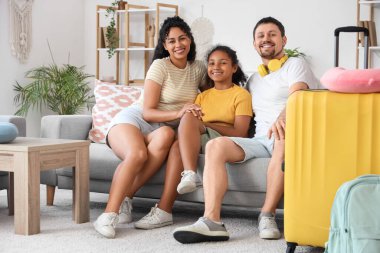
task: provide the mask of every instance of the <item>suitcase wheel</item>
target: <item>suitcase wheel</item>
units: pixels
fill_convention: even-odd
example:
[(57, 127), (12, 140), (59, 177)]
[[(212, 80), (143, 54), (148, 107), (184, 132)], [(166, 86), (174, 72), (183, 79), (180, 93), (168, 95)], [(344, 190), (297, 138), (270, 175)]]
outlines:
[(286, 253), (294, 253), (297, 245), (297, 243), (289, 242), (287, 242), (287, 246)]

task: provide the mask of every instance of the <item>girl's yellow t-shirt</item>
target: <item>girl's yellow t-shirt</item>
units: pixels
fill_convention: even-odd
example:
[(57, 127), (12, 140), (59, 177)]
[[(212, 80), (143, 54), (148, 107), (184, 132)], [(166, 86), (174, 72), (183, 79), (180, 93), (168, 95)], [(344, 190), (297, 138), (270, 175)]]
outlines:
[(231, 88), (223, 90), (218, 90), (214, 88), (209, 89), (201, 93), (196, 97), (195, 104), (201, 106), (203, 114), (202, 119), (205, 122), (216, 123), (222, 125), (229, 126), (233, 126), (235, 121), (235, 116), (242, 116), (240, 115), (253, 116), (252, 105), (252, 100), (251, 95), (248, 91), (241, 87), (234, 84)]

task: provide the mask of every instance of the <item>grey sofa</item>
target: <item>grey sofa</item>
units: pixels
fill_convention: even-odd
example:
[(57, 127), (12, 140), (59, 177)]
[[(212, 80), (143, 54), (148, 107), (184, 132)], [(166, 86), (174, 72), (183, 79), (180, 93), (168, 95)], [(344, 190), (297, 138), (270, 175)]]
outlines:
[[(266, 189), (266, 174), (269, 158), (256, 158), (241, 164), (234, 164), (228, 165), (229, 182), (228, 187), (228, 191), (225, 196), (223, 204), (242, 207), (257, 208), (261, 208), (264, 202)], [(120, 161), (106, 144), (90, 143), (90, 160), (89, 164), (90, 174), (90, 192), (107, 193), (108, 194), (115, 169)], [(41, 137), (48, 138), (77, 139), (87, 139), (89, 131), (92, 125), (92, 119), (90, 115), (68, 115), (62, 116), (53, 115), (43, 117), (41, 123)], [(55, 170), (43, 172), (41, 176), (41, 183), (47, 185), (48, 193), (48, 204), (53, 204), (53, 200), (54, 192), (56, 187), (63, 189), (71, 189), (73, 184), (72, 177), (72, 169), (68, 168), (63, 168)], [(135, 197), (159, 199), (163, 188), (165, 168), (164, 164), (157, 174), (142, 188), (137, 193)], [(178, 196), (178, 200), (197, 202), (204, 202), (203, 189), (201, 188), (192, 193)], [(199, 155), (198, 166), (198, 173), (202, 176), (204, 161), (204, 155)], [(279, 208), (283, 208), (283, 202), (281, 201)]]
[[(11, 216), (13, 213), (13, 205), (11, 195), (13, 191), (13, 187), (10, 187), (10, 183), (9, 172), (0, 171), (0, 190), (4, 190), (5, 189), (7, 190), (7, 194), (9, 213)], [(0, 122), (8, 122), (14, 124), (15, 124), (18, 130), (18, 136), (22, 136), (25, 137), (26, 135), (26, 122), (25, 118), (19, 116), (9, 115), (0, 115)], [(13, 176), (13, 173), (10, 175)]]

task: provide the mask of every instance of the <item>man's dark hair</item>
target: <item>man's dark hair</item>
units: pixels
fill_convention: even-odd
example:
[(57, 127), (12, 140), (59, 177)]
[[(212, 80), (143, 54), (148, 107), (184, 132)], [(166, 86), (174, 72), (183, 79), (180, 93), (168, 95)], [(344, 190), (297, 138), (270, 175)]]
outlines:
[(272, 17), (265, 17), (258, 21), (253, 30), (253, 37), (255, 40), (255, 34), (256, 30), (259, 25), (271, 23), (276, 25), (279, 29), (281, 33), (281, 36), (284, 37), (285, 35), (285, 29), (282, 23), (276, 19)]

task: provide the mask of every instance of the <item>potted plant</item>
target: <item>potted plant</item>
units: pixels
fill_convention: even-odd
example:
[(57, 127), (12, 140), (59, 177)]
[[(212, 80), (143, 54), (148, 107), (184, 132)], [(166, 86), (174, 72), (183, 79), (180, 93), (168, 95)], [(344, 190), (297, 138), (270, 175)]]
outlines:
[(22, 87), (16, 80), (16, 84), (13, 87), (17, 94), (14, 99), (14, 102), (18, 108), (16, 115), (26, 116), (31, 107), (37, 107), (40, 111), (43, 105), (47, 107), (54, 112), (60, 115), (73, 114), (79, 113), (86, 105), (89, 110), (94, 103), (94, 97), (91, 93), (91, 89), (88, 85), (87, 78), (94, 76), (84, 73), (84, 66), (78, 67), (69, 64), (65, 64), (61, 67), (56, 64), (53, 57), (49, 46), (50, 53), (53, 61), (52, 65), (38, 67), (26, 72), (25, 77), (33, 80), (28, 84)]
[(304, 53), (299, 51), (299, 50), (298, 46), (297, 48), (291, 49), (284, 49), (285, 53), (290, 57), (304, 57), (307, 55)]
[(125, 9), (125, 5), (127, 2), (120, 0), (114, 0), (116, 1), (112, 2), (110, 7), (106, 9), (106, 18), (110, 18), (109, 25), (107, 26), (105, 35), (106, 39), (106, 47), (108, 47), (107, 54), (108, 52), (108, 57), (110, 60), (115, 53), (116, 48), (118, 47), (119, 41), (118, 31), (116, 28), (116, 20), (115, 16), (116, 14), (116, 10), (123, 10)]

